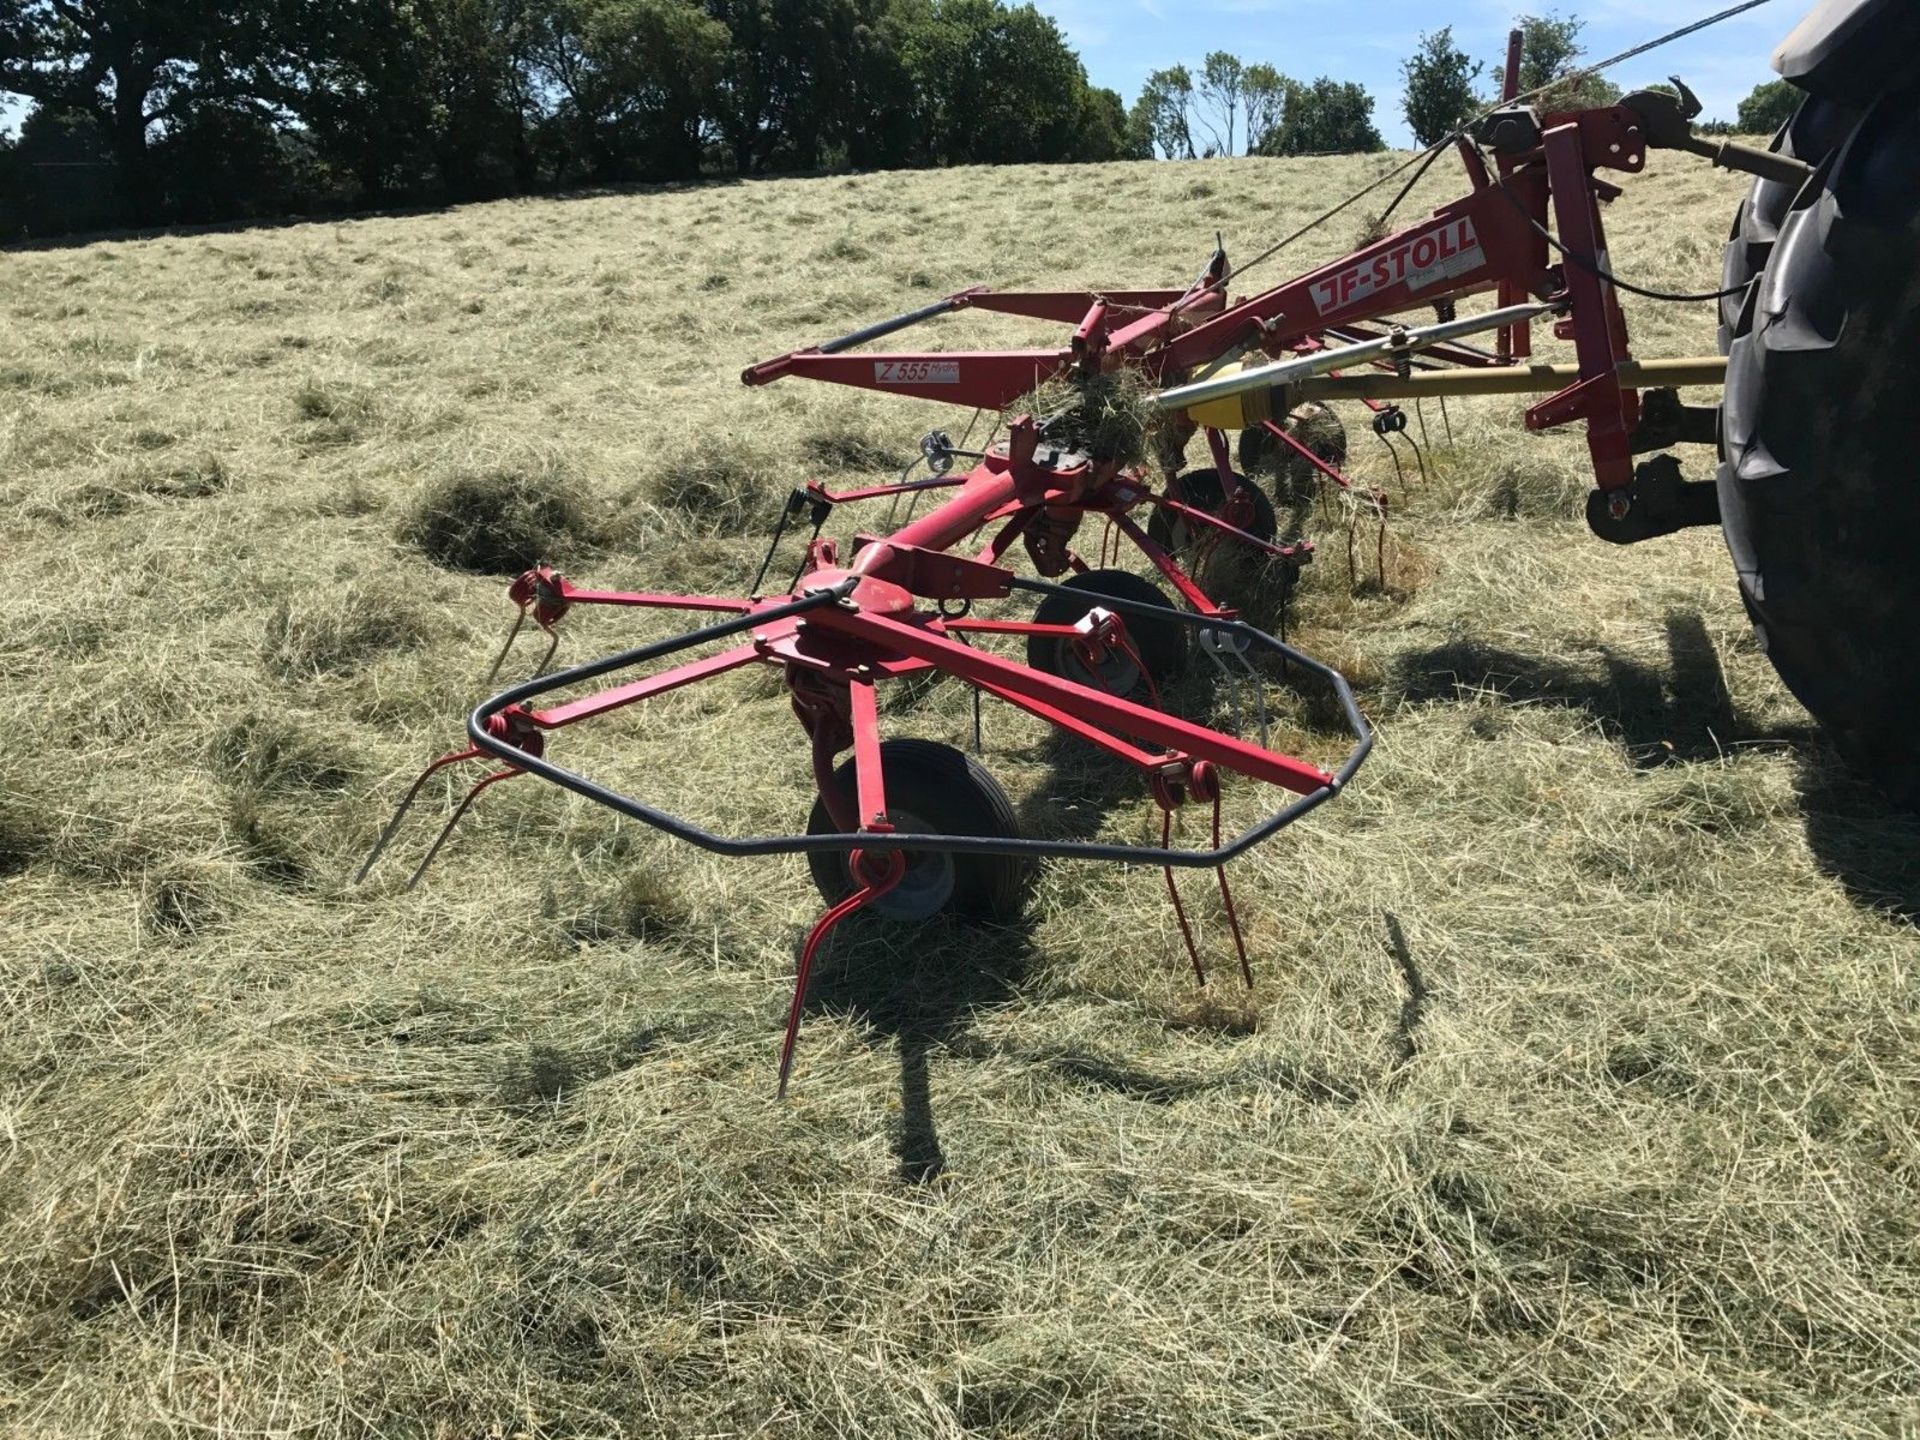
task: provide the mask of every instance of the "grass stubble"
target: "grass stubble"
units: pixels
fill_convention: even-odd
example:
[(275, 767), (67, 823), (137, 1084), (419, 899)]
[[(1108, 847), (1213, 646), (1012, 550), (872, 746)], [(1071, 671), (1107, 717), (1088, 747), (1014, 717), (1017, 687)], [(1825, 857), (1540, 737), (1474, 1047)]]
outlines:
[[(473, 207), (445, 213), (11, 253), (0, 266), (0, 489), (11, 600), (0, 665), (13, 695), (0, 787), (0, 1432), (22, 1436), (1442, 1436), (1911, 1433), (1920, 1363), (1913, 904), (1920, 834), (1849, 785), (1757, 654), (1712, 534), (1613, 553), (1584, 533), (1579, 437), (1527, 437), (1510, 401), (1427, 411), (1436, 475), (1409, 492), (1358, 421), (1354, 469), (1395, 489), (1387, 576), (1318, 501), (1298, 517), (1321, 545), (1294, 633), (1354, 673), (1381, 740), (1354, 790), (1235, 870), (1260, 985), (1237, 993), (1203, 876), (1188, 879), (1222, 981), (1195, 995), (1156, 874), (1050, 866), (1022, 926), (994, 932), (852, 926), (817, 983), (790, 1102), (769, 1095), (796, 942), (817, 907), (800, 863), (722, 863), (528, 781), (492, 792), (418, 893), (400, 884), (436, 822), (420, 816), (370, 885), (347, 882), (406, 778), (452, 744), (507, 619), (500, 574), (539, 558), (598, 583), (738, 591), (790, 484), (883, 473), (949, 411), (798, 384), (742, 390), (741, 365), (964, 285), (1157, 284), (1192, 272), (1218, 227), (1246, 251), (1352, 189), (1379, 161), (1247, 161), (785, 181)], [(808, 803), (805, 759), (778, 685), (751, 674), (564, 737), (566, 758), (735, 834), (793, 828)], [(1739, 182), (1669, 159), (1614, 207), (1614, 256), (1642, 283), (1693, 286), (1711, 272)], [(1154, 818), (1137, 791), (999, 709), (987, 713), (993, 759), (1034, 832), (1143, 836)], [(1645, 354), (1709, 351), (1711, 310), (1634, 308)], [(965, 698), (939, 685), (888, 705), (890, 726), (961, 742)], [(666, 619), (580, 615), (562, 654), (578, 659), (669, 632)], [(1022, 322), (958, 316), (939, 342), (1027, 343)], [(1331, 756), (1324, 707), (1282, 707), (1282, 733)], [(1077, 216), (1072, 259), (1034, 240), (1035, 211)], [(1285, 258), (1302, 269), (1352, 242), (1338, 223)]]

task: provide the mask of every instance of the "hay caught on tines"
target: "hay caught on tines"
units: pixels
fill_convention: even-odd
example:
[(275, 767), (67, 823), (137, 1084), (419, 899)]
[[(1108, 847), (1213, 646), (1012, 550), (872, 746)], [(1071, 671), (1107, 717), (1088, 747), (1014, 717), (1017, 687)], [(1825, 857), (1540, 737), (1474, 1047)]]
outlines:
[(1144, 372), (1130, 365), (1089, 377), (1063, 375), (1050, 378), (1002, 411), (1006, 423), (1028, 414), (1042, 425), (1044, 439), (1091, 457), (1096, 462), (1127, 466), (1143, 463), (1152, 455), (1153, 436), (1162, 419), (1147, 403), (1155, 388)]

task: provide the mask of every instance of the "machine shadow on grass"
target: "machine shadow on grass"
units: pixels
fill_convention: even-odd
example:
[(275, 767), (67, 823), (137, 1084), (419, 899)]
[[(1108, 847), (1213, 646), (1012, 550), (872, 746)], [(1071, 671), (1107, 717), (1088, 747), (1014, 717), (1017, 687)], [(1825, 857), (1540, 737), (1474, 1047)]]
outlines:
[[(1038, 958), (1031, 912), (1012, 924), (988, 925), (944, 918), (907, 927), (860, 914), (842, 924), (811, 979), (803, 1011), (850, 1016), (894, 1043), (901, 1062), (901, 1111), (893, 1139), (900, 1180), (912, 1184), (931, 1182), (943, 1172), (947, 1161), (938, 1139), (929, 1069), (929, 1056), (936, 1048), (964, 1058), (982, 1058), (990, 1052), (969, 1036), (972, 1018), (980, 1011), (1009, 1003)], [(1015, 808), (1022, 835), (1077, 840), (1096, 836), (1109, 809), (1140, 793), (1139, 780), (1089, 743), (1052, 730), (1039, 743), (1039, 757), (1048, 765), (1048, 783), (1033, 788)], [(991, 769), (991, 728), (986, 759)]]
[(1430, 702), (1492, 693), (1514, 703), (1557, 705), (1585, 710), (1622, 741), (1636, 765), (1647, 769), (1670, 763), (1716, 760), (1734, 745), (1771, 741), (1792, 748), (1801, 761), (1797, 785), (1808, 845), (1818, 865), (1863, 906), (1909, 923), (1920, 922), (1920, 815), (1901, 810), (1856, 776), (1811, 723), (1757, 734), (1736, 712), (1709, 635), (1697, 614), (1673, 610), (1665, 617), (1670, 666), (1667, 671), (1602, 649), (1603, 675), (1555, 660), (1459, 641), (1400, 658), (1390, 684), (1400, 699)]
[(1735, 709), (1719, 659), (1700, 615), (1675, 609), (1664, 617), (1669, 666), (1661, 667), (1600, 647), (1601, 674), (1579, 665), (1462, 640), (1399, 657), (1392, 668), (1388, 689), (1399, 699), (1420, 703), (1494, 695), (1510, 703), (1568, 707), (1585, 711), (1621, 741), (1636, 766), (1650, 768), (1677, 761), (1718, 759), (1734, 744), (1765, 738), (1796, 739), (1800, 736), (1764, 737), (1750, 733)]
[(1822, 871), (1839, 881), (1856, 903), (1908, 925), (1920, 923), (1920, 814), (1898, 808), (1851, 771), (1844, 760), (1826, 743), (1815, 741), (1801, 748), (1802, 764), (1797, 783), (1808, 845)]
[[(916, 1184), (937, 1179), (947, 1164), (936, 1130), (928, 1056), (937, 1048), (959, 1058), (982, 1059), (999, 1052), (969, 1034), (973, 1015), (1010, 1002), (1039, 959), (1031, 912), (1013, 924), (985, 925), (947, 918), (906, 927), (860, 914), (842, 924), (810, 980), (803, 1013), (848, 1015), (894, 1043), (900, 1058), (902, 1104), (893, 1144), (901, 1180)], [(1041, 739), (1032, 755), (1047, 764), (1047, 783), (1031, 788), (1015, 808), (1021, 834), (1059, 840), (1096, 838), (1113, 807), (1139, 802), (1147, 793), (1140, 777), (1082, 738), (1053, 729)], [(1172, 1101), (1212, 1083), (1155, 1074), (1071, 1047), (1027, 1056), (1069, 1082), (1089, 1084), (1150, 1103)], [(986, 760), (991, 768), (991, 724)], [(1192, 684), (1211, 685), (1204, 675)]]
[(917, 1184), (937, 1179), (946, 1166), (935, 1123), (928, 1059), (934, 1047), (966, 1049), (966, 1035), (974, 1013), (1009, 1002), (1037, 956), (1028, 923), (990, 927), (957, 920), (937, 920), (906, 926), (857, 914), (842, 925), (809, 983), (804, 1012), (849, 1016), (894, 1042), (901, 1061), (901, 1110), (893, 1142), (901, 1180)]

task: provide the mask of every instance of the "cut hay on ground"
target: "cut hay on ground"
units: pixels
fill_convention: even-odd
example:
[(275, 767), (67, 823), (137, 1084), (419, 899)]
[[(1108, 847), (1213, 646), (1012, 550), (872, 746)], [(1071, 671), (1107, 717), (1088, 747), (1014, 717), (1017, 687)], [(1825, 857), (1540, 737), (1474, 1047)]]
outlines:
[[(761, 182), (63, 248), (0, 256), (0, 486), (10, 597), (0, 661), (12, 700), (0, 769), (0, 1423), (7, 1436), (573, 1437), (1884, 1436), (1920, 1427), (1919, 832), (1850, 783), (1755, 651), (1718, 538), (1702, 532), (1619, 552), (1586, 535), (1580, 437), (1525, 435), (1515, 401), (1427, 409), (1437, 474), (1405, 487), (1364, 422), (1349, 415), (1355, 470), (1392, 493), (1388, 574), (1312, 495), (1281, 516), (1320, 544), (1293, 633), (1355, 674), (1381, 739), (1360, 784), (1235, 871), (1260, 988), (1194, 994), (1156, 873), (1050, 866), (1025, 924), (997, 932), (852, 926), (818, 977), (790, 1102), (770, 1098), (796, 942), (818, 907), (801, 862), (720, 862), (526, 780), (491, 793), (418, 893), (401, 887), (450, 794), (438, 787), (366, 889), (347, 883), (395, 798), (425, 759), (452, 746), (510, 617), (499, 575), (537, 557), (592, 583), (740, 591), (792, 484), (896, 472), (929, 427), (963, 433), (964, 414), (796, 383), (744, 390), (742, 365), (967, 286), (1166, 285), (1194, 272), (1220, 228), (1247, 255), (1377, 172), (1375, 160), (1214, 162)], [(762, 834), (804, 823), (806, 760), (780, 687), (754, 674), (564, 738), (566, 755), (700, 821)], [(1614, 263), (1643, 285), (1706, 289), (1740, 182), (1666, 155), (1610, 217)], [(1030, 831), (1137, 837), (1155, 822), (1136, 786), (991, 708), (987, 738)], [(1712, 308), (1634, 308), (1645, 354), (1711, 350)], [(664, 620), (580, 615), (561, 655), (583, 660), (666, 632)], [(888, 722), (951, 741), (971, 728), (964, 695), (937, 685)], [(967, 314), (939, 342), (1030, 344), (1047, 328)], [(1230, 974), (1207, 877), (1186, 877), (1208, 947)], [(1338, 745), (1307, 705), (1281, 718), (1303, 747)], [(1078, 217), (1071, 248), (1035, 242), (1037, 213)], [(1337, 226), (1284, 257), (1304, 269), (1352, 239)]]

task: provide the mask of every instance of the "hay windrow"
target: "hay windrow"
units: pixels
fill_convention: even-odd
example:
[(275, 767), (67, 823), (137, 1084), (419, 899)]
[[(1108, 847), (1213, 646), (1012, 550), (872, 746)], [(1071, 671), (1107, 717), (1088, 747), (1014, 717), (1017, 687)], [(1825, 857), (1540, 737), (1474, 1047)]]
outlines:
[(450, 569), (480, 574), (513, 575), (544, 561), (557, 561), (598, 546), (606, 523), (582, 484), (565, 466), (549, 459), (455, 471), (432, 482), (417, 496), (401, 529), (401, 537), (437, 564)]

